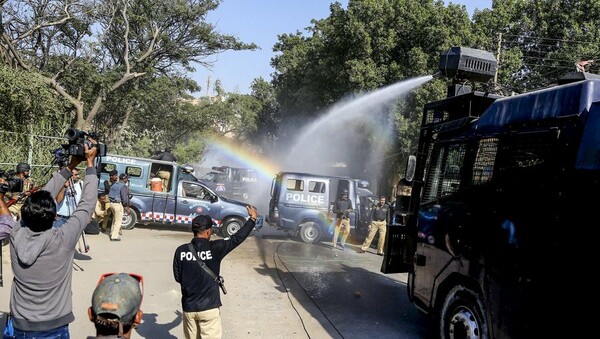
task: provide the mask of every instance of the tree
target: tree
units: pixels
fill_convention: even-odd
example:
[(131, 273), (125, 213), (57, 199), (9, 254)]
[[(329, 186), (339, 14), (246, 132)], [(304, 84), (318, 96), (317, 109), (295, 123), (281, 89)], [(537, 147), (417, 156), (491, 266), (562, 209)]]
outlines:
[[(600, 43), (600, 27), (596, 24), (600, 19), (600, 3), (592, 0), (572, 1), (550, 0), (495, 0), (491, 9), (476, 12), (473, 17), (474, 29), (478, 32), (478, 36), (483, 37), (486, 45), (496, 45), (498, 41), (490, 42), (502, 33), (499, 81), (504, 94), (509, 94), (513, 91), (518, 93), (552, 84), (559, 78), (567, 73), (575, 71), (575, 63), (581, 60), (595, 59), (600, 53), (598, 47)], [(591, 70), (599, 70), (598, 66), (594, 65)]]
[[(344, 97), (367, 92), (407, 79), (436, 73), (439, 65), (439, 55), (451, 46), (460, 45), (473, 46), (483, 40), (472, 29), (472, 24), (464, 6), (452, 5), (444, 6), (444, 2), (429, 0), (390, 0), (386, 1), (350, 0), (346, 10), (338, 2), (330, 5), (330, 14), (326, 19), (312, 21), (306, 36), (299, 32), (281, 35), (273, 50), (281, 53), (271, 60), (275, 70), (273, 81), (277, 99), (281, 107), (281, 118), (283, 123), (299, 116), (315, 117), (323, 113), (325, 109)], [(392, 154), (390, 167), (399, 168), (397, 161), (404, 159), (409, 152), (415, 151), (422, 108), (425, 100), (442, 99), (444, 91), (444, 81), (435, 80), (404, 99), (400, 106), (392, 112), (396, 115), (397, 140), (394, 147), (389, 149)], [(374, 141), (371, 134), (356, 135), (362, 143), (367, 144)], [(355, 173), (362, 173), (369, 164), (361, 163)]]
[(78, 2), (70, 0), (2, 0), (0, 4), (2, 9), (0, 56), (4, 63), (13, 67), (39, 72), (46, 83), (70, 103), (75, 115), (75, 127), (87, 129), (102, 110), (105, 103), (117, 97), (131, 106), (126, 114), (133, 112), (136, 104), (128, 102), (127, 92), (140, 88), (132, 85), (133, 80), (156, 75), (174, 76), (193, 69), (192, 61), (204, 66), (211, 65), (203, 58), (227, 50), (255, 50), (257, 45), (240, 42), (236, 37), (216, 32), (215, 27), (205, 21), (206, 14), (218, 6), (221, 0), (169, 0), (147, 1), (107, 0), (97, 1), (85, 0)]
[(0, 87), (0, 111), (2, 111), (2, 119), (0, 119), (0, 130), (10, 131), (20, 133), (26, 133), (39, 132), (39, 127), (49, 125), (54, 128), (63, 127), (61, 122), (65, 122), (64, 110), (68, 103), (55, 96), (52, 92), (45, 84), (42, 78), (38, 74), (16, 69), (0, 64), (0, 78), (3, 84)]
[(260, 77), (253, 80), (251, 87), (252, 90), (251, 95), (259, 102), (259, 110), (257, 114), (257, 123), (258, 137), (267, 145), (271, 145), (276, 139), (277, 129), (280, 122), (279, 109), (279, 105), (276, 99), (274, 87), (261, 77)]

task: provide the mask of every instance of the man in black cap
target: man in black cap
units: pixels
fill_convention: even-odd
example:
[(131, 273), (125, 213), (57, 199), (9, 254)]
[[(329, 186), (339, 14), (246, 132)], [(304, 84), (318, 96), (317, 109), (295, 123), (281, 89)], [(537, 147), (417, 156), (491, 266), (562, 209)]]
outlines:
[(104, 181), (104, 190), (106, 194), (108, 194), (112, 185), (113, 184), (118, 181), (118, 172), (116, 169), (109, 171), (109, 179)]
[(177, 161), (175, 156), (172, 152), (172, 148), (170, 147), (166, 147), (162, 155), (162, 156), (161, 160), (168, 161), (176, 162)]
[(141, 276), (133, 274), (122, 273), (116, 274), (109, 273), (102, 276), (92, 296), (92, 305), (88, 310), (89, 319), (94, 323), (96, 330), (96, 337), (89, 336), (88, 339), (103, 338), (130, 338), (134, 328), (141, 323), (143, 313), (140, 309), (143, 293), (143, 280)]
[(229, 238), (210, 241), (213, 222), (211, 217), (207, 215), (200, 215), (195, 217), (192, 222), (192, 230), (194, 234), (191, 244), (195, 251), (195, 256), (190, 250), (189, 243), (185, 243), (176, 249), (173, 261), (173, 270), (175, 281), (180, 284), (182, 297), (184, 336), (188, 339), (203, 338), (221, 338), (222, 334), (220, 311), (221, 302), (219, 289), (219, 285), (211, 275), (202, 268), (196, 260), (196, 257), (205, 263), (208, 268), (218, 277), (220, 276), (220, 263), (225, 256), (244, 241), (255, 226), (258, 213), (255, 207), (247, 206), (249, 217), (241, 229)]
[(105, 205), (106, 213), (104, 217), (100, 226), (103, 232), (107, 229), (108, 225), (109, 215), (110, 217), (112, 211), (110, 207), (110, 202), (108, 199), (108, 195), (110, 191), (110, 187), (116, 182), (118, 181), (118, 172), (115, 168), (109, 172), (109, 179), (105, 180), (103, 184), (104, 186), (104, 192), (107, 196), (107, 201)]
[(339, 243), (339, 248), (344, 251), (346, 247), (345, 244), (350, 232), (350, 224), (349, 213), (353, 211), (352, 206), (352, 201), (348, 197), (348, 190), (343, 190), (340, 195), (340, 199), (335, 202), (333, 206), (333, 211), (336, 215), (336, 222), (334, 231), (334, 235), (332, 241), (332, 249), (335, 249), (338, 238), (341, 234), (341, 243)]

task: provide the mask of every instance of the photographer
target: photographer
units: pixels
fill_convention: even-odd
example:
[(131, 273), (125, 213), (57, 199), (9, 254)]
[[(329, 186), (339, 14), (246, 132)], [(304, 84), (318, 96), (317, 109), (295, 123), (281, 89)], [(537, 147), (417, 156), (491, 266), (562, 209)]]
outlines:
[[(239, 231), (227, 239), (211, 240), (213, 221), (209, 215), (198, 215), (192, 221), (192, 230), (194, 234), (191, 243), (185, 243), (176, 249), (173, 261), (173, 270), (175, 281), (180, 284), (182, 296), (183, 319), (184, 335), (186, 339), (205, 338), (221, 338), (222, 334), (220, 311), (221, 302), (219, 289), (220, 285), (225, 292), (222, 280), (217, 281), (199, 265), (195, 257), (204, 262), (216, 277), (220, 277), (220, 264), (224, 257), (244, 241), (254, 228), (258, 214), (255, 207), (247, 206), (249, 218)], [(191, 248), (195, 250), (195, 254), (191, 252)]]
[[(22, 224), (15, 224), (10, 235), (11, 266), (14, 275), (10, 300), (10, 309), (16, 336), (20, 338), (33, 337), (58, 337), (69, 338), (68, 324), (74, 320), (72, 309), (72, 264), (77, 242), (89, 220), (96, 204), (98, 179), (94, 165), (98, 147), (91, 147), (86, 143), (82, 146), (83, 156), (72, 155), (68, 166), (55, 173), (42, 190), (32, 193), (22, 207)], [(81, 161), (86, 161), (87, 166), (80, 203), (65, 224), (59, 228), (52, 227), (56, 216), (56, 207), (55, 198), (65, 183), (72, 175), (72, 171)]]

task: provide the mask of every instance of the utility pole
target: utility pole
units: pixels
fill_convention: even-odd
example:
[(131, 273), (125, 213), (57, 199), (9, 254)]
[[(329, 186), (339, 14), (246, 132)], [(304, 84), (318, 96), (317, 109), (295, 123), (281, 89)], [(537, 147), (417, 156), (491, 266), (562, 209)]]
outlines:
[(496, 57), (497, 61), (497, 66), (496, 71), (494, 77), (494, 88), (498, 88), (498, 73), (500, 62), (501, 51), (502, 39), (502, 33), (498, 33), (498, 38), (497, 53)]
[(206, 92), (206, 96), (209, 97), (209, 91), (211, 80), (210, 74), (209, 76), (208, 74), (207, 81)]

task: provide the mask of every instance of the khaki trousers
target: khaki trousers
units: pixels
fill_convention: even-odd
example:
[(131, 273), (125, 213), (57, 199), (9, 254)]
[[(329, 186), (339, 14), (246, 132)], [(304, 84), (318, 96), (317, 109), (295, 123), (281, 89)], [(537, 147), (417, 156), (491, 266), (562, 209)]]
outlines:
[(108, 202), (105, 204), (106, 210), (106, 212), (102, 220), (102, 222), (100, 226), (102, 230), (106, 230), (107, 229), (109, 217), (112, 212), (111, 208), (111, 204), (112, 203)]
[(386, 221), (372, 221), (370, 225), (369, 233), (367, 237), (360, 248), (364, 251), (368, 249), (377, 231), (379, 231), (379, 236), (377, 250), (378, 253), (384, 253), (384, 248), (386, 232)]
[(113, 217), (111, 231), (110, 235), (110, 239), (115, 239), (119, 238), (119, 233), (121, 229), (122, 223), (122, 219), (124, 211), (123, 205), (120, 202), (110, 203), (110, 208)]
[(341, 245), (344, 246), (349, 235), (350, 231), (350, 219), (348, 218), (337, 218), (336, 223), (335, 229), (334, 230), (334, 234), (332, 242), (332, 247), (335, 247), (338, 237), (341, 232)]
[(162, 179), (163, 185), (163, 192), (168, 192), (168, 186), (170, 179), (170, 172), (168, 171), (160, 170), (157, 172), (157, 176)]
[(183, 323), (184, 335), (186, 339), (220, 339), (222, 336), (222, 330), (220, 314), (220, 309), (218, 308), (208, 310), (199, 312), (183, 312)]
[(17, 220), (21, 220), (21, 209), (24, 203), (20, 202), (12, 205), (8, 208), (10, 213), (14, 216), (18, 217), (17, 218)]

